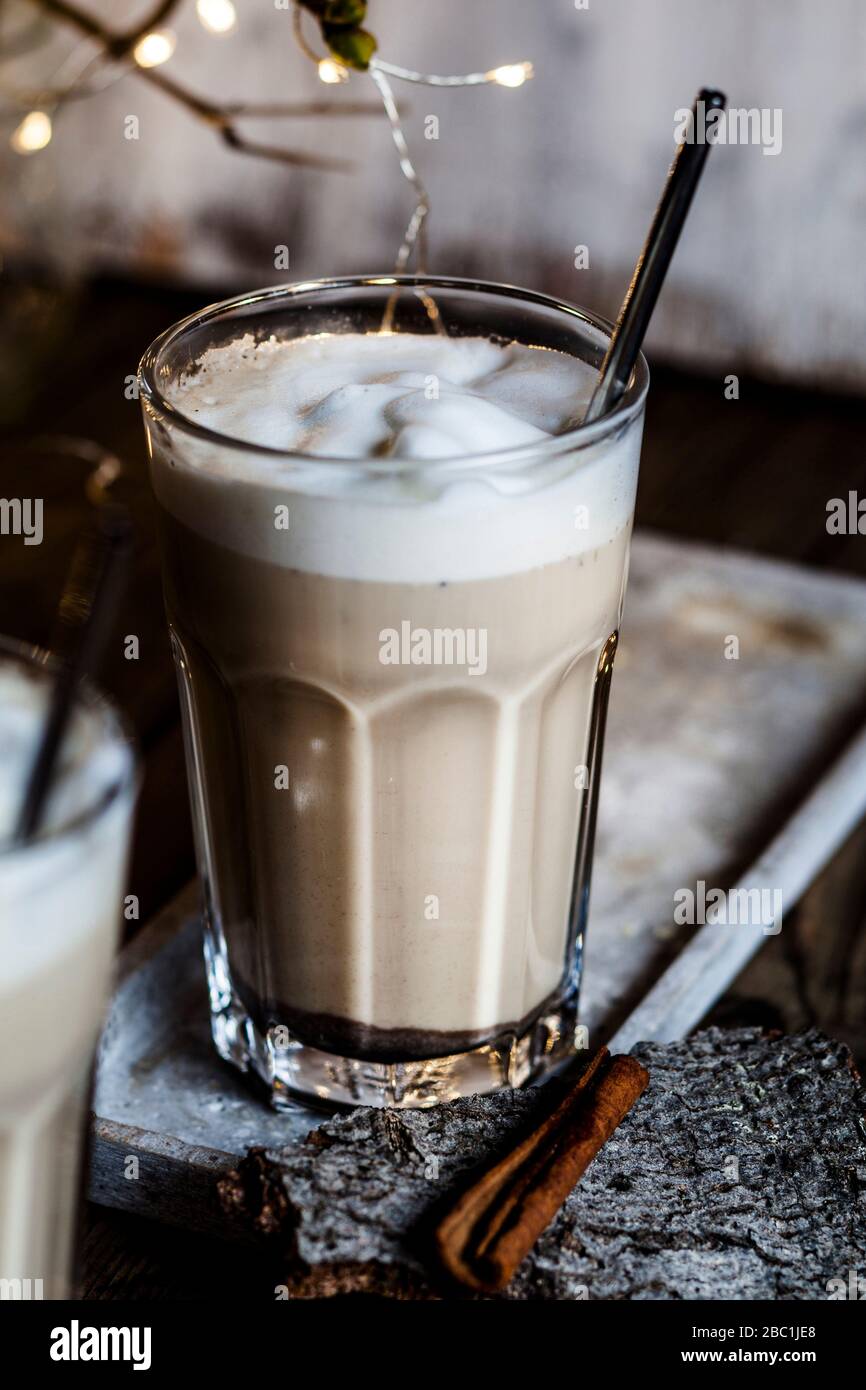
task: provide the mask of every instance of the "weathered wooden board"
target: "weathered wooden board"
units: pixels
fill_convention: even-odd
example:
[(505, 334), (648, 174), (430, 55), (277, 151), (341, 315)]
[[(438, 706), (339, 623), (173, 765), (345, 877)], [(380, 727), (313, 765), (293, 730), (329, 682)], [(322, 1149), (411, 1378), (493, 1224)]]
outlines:
[[(634, 546), (624, 637), (613, 694), (607, 743), (582, 1012), (594, 1044), (610, 1034), (686, 940), (691, 928), (673, 924), (674, 892), (700, 880), (726, 888), (816, 780), (866, 711), (866, 584), (746, 556), (640, 535)], [(91, 1194), (96, 1201), (203, 1228), (227, 1226), (215, 1203), (213, 1177), (253, 1143), (276, 1147), (307, 1132), (321, 1117), (301, 1106), (277, 1116), (216, 1058), (211, 1046), (193, 897), (188, 896), (143, 933), (127, 958), (104, 1037), (98, 1077)], [(127, 1157), (138, 1157), (138, 1176), (128, 1177)]]

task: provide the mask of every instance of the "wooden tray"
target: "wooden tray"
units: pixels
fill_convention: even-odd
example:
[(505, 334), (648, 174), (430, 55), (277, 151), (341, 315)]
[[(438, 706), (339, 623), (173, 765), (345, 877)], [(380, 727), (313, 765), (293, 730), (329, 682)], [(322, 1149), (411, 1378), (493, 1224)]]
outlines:
[[(673, 892), (701, 880), (725, 889), (812, 786), (866, 711), (866, 583), (744, 555), (639, 535), (634, 544), (622, 648), (617, 658), (605, 756), (582, 1011), (594, 1045), (608, 1037), (681, 947), (691, 930), (673, 923)], [(253, 1144), (276, 1145), (300, 1137), (318, 1122), (318, 1113), (300, 1105), (289, 1114), (275, 1114), (212, 1050), (194, 891), (190, 891), (139, 935), (121, 961), (121, 978), (100, 1048), (90, 1196), (97, 1202), (201, 1229), (227, 1229), (214, 1195), (214, 1177)], [(739, 656), (728, 660), (732, 637), (738, 640)]]

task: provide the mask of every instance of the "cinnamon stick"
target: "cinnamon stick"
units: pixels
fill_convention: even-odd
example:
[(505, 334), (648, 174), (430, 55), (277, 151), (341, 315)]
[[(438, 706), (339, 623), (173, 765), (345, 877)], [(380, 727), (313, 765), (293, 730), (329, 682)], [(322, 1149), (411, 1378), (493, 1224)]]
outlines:
[(439, 1260), (446, 1272), (460, 1284), (477, 1292), (495, 1292), (507, 1284), (541, 1233), (546, 1229), (586, 1168), (648, 1085), (648, 1072), (630, 1056), (611, 1057), (602, 1047), (583, 1070), (573, 1087), (552, 1112), (508, 1154), (484, 1172), (459, 1198), (435, 1230), (434, 1241)]

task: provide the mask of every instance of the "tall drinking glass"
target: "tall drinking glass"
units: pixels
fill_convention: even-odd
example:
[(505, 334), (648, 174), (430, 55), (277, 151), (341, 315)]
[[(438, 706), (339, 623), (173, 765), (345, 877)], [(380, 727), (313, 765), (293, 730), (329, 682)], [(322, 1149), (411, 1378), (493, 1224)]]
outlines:
[[(522, 1083), (565, 1061), (578, 1046), (577, 1007), (606, 706), (623, 602), (648, 372), (642, 357), (626, 396), (606, 418), (504, 448), (439, 457), (426, 432), (420, 458), (396, 456), (365, 442), (365, 457), (348, 457), (374, 391), (393, 392), (393, 374), (367, 385), (335, 385), (328, 404), (347, 411), (349, 439), (337, 456), (274, 447), (207, 424), (209, 405), (292, 412), (268, 374), (286, 343), (318, 335), (310, 349), (322, 380), (354, 355), (408, 348), (414, 365), (405, 394), (436, 399), (439, 381), (424, 352), (494, 352), (493, 344), (526, 344), (542, 377), (568, 354), (591, 383), (609, 340), (610, 326), (567, 304), (511, 287), (439, 278), (383, 277), (326, 281), (261, 291), (210, 308), (169, 329), (146, 353), (141, 369), (142, 398), (161, 537), (166, 608), (179, 681), (205, 914), (205, 946), (215, 1044), (223, 1057), (257, 1074), (278, 1106), (294, 1095), (348, 1103), (413, 1107)], [(449, 421), (481, 409), (457, 390), (448, 395)], [(522, 413), (518, 371), (513, 399), (498, 386), (496, 408)]]
[(119, 716), (92, 688), (86, 688), (73, 711), (40, 833), (21, 846), (9, 842), (52, 690), (50, 659), (43, 653), (0, 639), (0, 1192), (0, 1299), (69, 1298), (94, 1054), (107, 1001), (119, 931), (132, 815), (137, 785), (135, 757)]

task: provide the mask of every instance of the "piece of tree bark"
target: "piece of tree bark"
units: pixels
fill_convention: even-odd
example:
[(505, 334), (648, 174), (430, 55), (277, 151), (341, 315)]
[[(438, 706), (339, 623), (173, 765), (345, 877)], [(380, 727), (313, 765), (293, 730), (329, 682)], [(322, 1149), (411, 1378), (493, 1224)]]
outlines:
[[(650, 1072), (650, 1088), (604, 1147), (501, 1297), (516, 1299), (823, 1299), (848, 1281), (849, 1270), (866, 1271), (866, 1098), (846, 1048), (814, 1030), (788, 1036), (710, 1029), (680, 1043), (639, 1045), (634, 1051)], [(245, 1217), (282, 1252), (286, 1292), (293, 1298), (362, 1292), (406, 1298), (448, 1296), (428, 1254), (427, 1232), (441, 1205), (456, 1193), (474, 1166), (489, 1162), (531, 1122), (545, 1100), (536, 1091), (468, 1099), (426, 1111), (358, 1110), (329, 1119), (306, 1140), (277, 1151), (253, 1150), (237, 1171), (220, 1181), (222, 1203)]]

